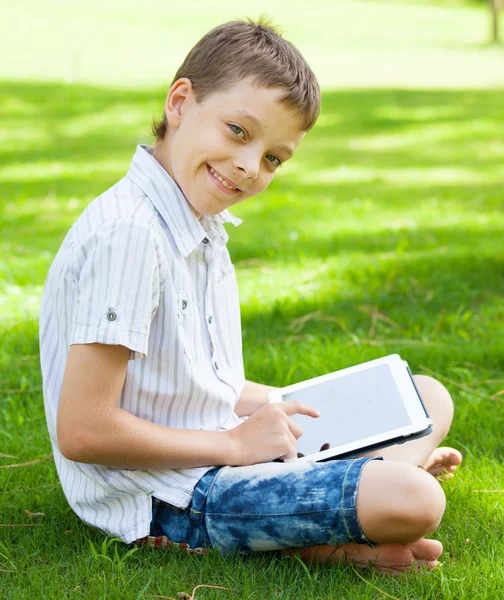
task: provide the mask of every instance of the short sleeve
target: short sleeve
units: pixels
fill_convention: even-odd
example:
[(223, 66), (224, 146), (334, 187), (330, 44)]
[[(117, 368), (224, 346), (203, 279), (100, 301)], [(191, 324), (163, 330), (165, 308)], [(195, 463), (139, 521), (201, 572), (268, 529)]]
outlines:
[(105, 223), (78, 248), (74, 255), (76, 278), (76, 292), (70, 344), (97, 343), (126, 346), (130, 349), (130, 360), (147, 356), (149, 335), (152, 321), (159, 305), (160, 288), (158, 251), (155, 237), (150, 225), (130, 218), (122, 218), (110, 223)]

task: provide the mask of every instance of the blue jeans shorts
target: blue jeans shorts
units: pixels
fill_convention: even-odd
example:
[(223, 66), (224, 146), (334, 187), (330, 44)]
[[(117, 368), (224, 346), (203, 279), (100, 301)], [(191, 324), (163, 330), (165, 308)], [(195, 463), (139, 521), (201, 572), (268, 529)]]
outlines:
[(178, 508), (153, 497), (153, 513), (149, 535), (158, 539), (167, 539), (169, 543), (181, 544), (185, 549), (199, 551), (212, 548), (225, 555), (235, 552), (242, 554), (324, 544), (334, 545), (351, 543), (372, 544), (364, 535), (359, 524), (355, 506), (360, 476), (365, 463), (380, 457), (366, 457), (348, 460), (332, 460), (324, 462), (271, 462), (242, 467), (222, 466), (208, 471), (197, 483), (191, 503), (187, 509)]

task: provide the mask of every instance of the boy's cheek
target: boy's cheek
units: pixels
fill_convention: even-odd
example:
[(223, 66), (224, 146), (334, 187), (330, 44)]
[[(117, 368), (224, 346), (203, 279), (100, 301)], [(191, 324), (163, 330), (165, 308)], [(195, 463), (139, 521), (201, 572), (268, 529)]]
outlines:
[(265, 179), (261, 184), (259, 188), (254, 192), (254, 196), (255, 195), (265, 190), (270, 184), (274, 178), (274, 172), (270, 175), (265, 177)]

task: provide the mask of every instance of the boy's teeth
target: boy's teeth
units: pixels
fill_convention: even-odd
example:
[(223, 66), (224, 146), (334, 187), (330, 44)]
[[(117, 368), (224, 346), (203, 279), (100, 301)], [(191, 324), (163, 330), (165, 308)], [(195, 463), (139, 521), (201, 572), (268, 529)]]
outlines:
[(210, 166), (210, 171), (214, 177), (218, 179), (225, 187), (231, 190), (235, 190), (237, 188), (235, 188), (227, 183), (228, 182), (221, 177), (221, 176), (216, 174), (215, 170), (211, 167)]

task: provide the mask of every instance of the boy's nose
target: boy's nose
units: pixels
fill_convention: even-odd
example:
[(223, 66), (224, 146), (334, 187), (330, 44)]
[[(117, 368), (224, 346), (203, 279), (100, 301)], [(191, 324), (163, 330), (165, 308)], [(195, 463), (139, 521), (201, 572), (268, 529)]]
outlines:
[(262, 156), (258, 156), (257, 153), (248, 153), (246, 154), (241, 154), (235, 158), (234, 165), (239, 172), (241, 176), (247, 179), (256, 179), (259, 173), (260, 163)]

